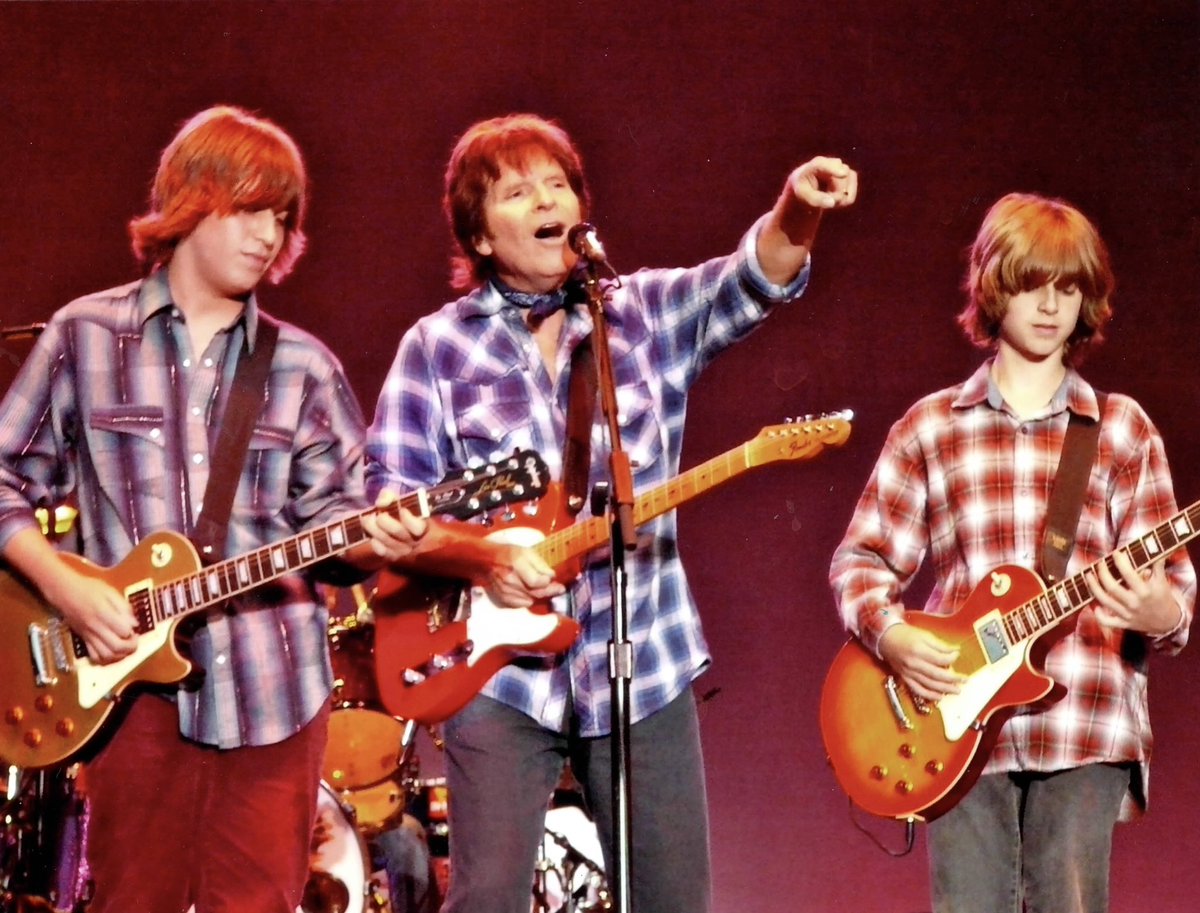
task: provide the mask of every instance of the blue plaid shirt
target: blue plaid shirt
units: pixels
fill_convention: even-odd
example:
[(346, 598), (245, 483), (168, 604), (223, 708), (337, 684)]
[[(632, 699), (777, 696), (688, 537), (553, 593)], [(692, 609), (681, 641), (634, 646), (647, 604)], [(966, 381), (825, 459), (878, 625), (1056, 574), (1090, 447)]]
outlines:
[[(192, 353), (185, 320), (172, 304), (164, 272), (145, 280), (79, 299), (58, 312), (48, 324), (0, 407), (0, 548), (18, 530), (35, 525), (33, 506), (59, 504), (74, 494), (79, 506), (77, 529), (82, 555), (103, 567), (119, 563), (144, 536), (161, 529), (190, 534), (204, 495), (211, 453), (244, 337), (254, 339), (260, 313), (252, 296), (242, 318), (215, 336), (205, 353)], [(366, 423), (337, 359), (317, 340), (292, 325), (282, 324), (269, 376), (267, 400), (253, 432), (231, 516), (225, 554), (232, 557), (364, 508), (361, 449)], [(308, 577), (288, 576), (237, 601), (235, 612), (212, 610), (190, 645), (193, 659), (205, 672), (200, 688), (178, 691), (182, 733), (195, 740), (224, 747), (275, 743), (298, 731), (328, 700), (332, 679), (326, 639), (327, 613)]]
[[(488, 284), (417, 322), (403, 337), (383, 389), (368, 440), (367, 487), (372, 495), (387, 486), (403, 491), (436, 483), (449, 471), (504, 458), (516, 448), (534, 448), (543, 455), (554, 477), (560, 479), (571, 351), (593, 330), (590, 314), (582, 305), (568, 312), (556, 354), (558, 373), (553, 383), (521, 312)], [(772, 304), (800, 296), (807, 282), (808, 267), (786, 288), (772, 285), (763, 275), (755, 255), (757, 224), (733, 255), (686, 270), (643, 270), (621, 279), (606, 308), (622, 443), (633, 465), (635, 493), (643, 492), (678, 475), (688, 391), (711, 358), (756, 328)], [(634, 722), (649, 716), (680, 694), (711, 660), (678, 551), (675, 514), (670, 511), (639, 529), (639, 546), (626, 560), (630, 639), (635, 653), (630, 708)], [(584, 736), (604, 735), (611, 728), (607, 646), (612, 631), (610, 571), (606, 555), (591, 555), (592, 562), (554, 607), (580, 621), (583, 633), (565, 656), (511, 664), (491, 678), (484, 693), (531, 716), (545, 727), (564, 732), (573, 714)], [(609, 455), (602, 422), (593, 427), (590, 483), (606, 480)]]

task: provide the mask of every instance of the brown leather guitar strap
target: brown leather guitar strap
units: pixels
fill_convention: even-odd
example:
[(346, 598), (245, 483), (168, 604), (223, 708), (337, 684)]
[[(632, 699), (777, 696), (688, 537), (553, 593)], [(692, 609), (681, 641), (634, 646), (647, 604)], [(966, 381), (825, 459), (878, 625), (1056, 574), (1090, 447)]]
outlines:
[(571, 361), (566, 422), (566, 437), (563, 454), (563, 484), (567, 508), (571, 515), (577, 514), (586, 502), (590, 463), (590, 445), (598, 382), (591, 336), (587, 336), (573, 351)]
[(248, 336), (244, 338), (231, 390), (216, 443), (208, 482), (206, 487), (201, 515), (197, 518), (192, 538), (204, 561), (210, 562), (224, 557), (226, 533), (234, 496), (241, 474), (254, 424), (262, 409), (269, 370), (278, 336), (278, 323), (260, 311), (254, 352), (250, 354)]
[[(1040, 559), (1042, 575), (1047, 585), (1062, 580), (1073, 547), (1091, 468), (1094, 463), (1101, 422), (1071, 413), (1056, 474), (1047, 507), (1047, 518)], [(1101, 392), (1097, 397), (1099, 412), (1102, 420), (1107, 396)]]

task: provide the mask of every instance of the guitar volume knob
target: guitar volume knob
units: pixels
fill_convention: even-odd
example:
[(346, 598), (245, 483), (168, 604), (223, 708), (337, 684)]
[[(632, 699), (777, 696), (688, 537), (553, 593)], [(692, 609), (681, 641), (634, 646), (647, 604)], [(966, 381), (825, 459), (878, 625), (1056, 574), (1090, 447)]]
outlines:
[(28, 747), (35, 748), (40, 746), (43, 739), (40, 729), (31, 729), (24, 734), (23, 740)]
[(940, 774), (944, 770), (944, 766), (943, 762), (936, 760), (930, 760), (925, 766), (926, 772), (932, 775)]
[(871, 768), (870, 775), (874, 780), (882, 780), (886, 778), (888, 774), (888, 770), (885, 766), (877, 765)]
[(11, 725), (17, 725), (23, 721), (25, 714), (23, 708), (19, 706), (15, 706), (8, 709), (5, 714), (5, 721)]
[(901, 780), (896, 783), (895, 788), (896, 792), (902, 795), (907, 795), (913, 791), (913, 784), (906, 780)]

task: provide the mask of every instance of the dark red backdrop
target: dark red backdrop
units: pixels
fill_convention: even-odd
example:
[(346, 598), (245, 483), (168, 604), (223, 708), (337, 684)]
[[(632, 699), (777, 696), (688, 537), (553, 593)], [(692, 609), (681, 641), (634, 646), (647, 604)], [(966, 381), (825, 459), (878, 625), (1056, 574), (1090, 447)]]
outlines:
[[(784, 416), (850, 407), (858, 413), (851, 443), (808, 464), (767, 468), (682, 509), (684, 543), (716, 661), (702, 688), (720, 691), (703, 707), (718, 910), (908, 912), (928, 909), (923, 848), (904, 860), (885, 857), (855, 830), (823, 757), (816, 724), (817, 697), (826, 666), (842, 639), (824, 577), (828, 561), (889, 424), (919, 395), (961, 378), (978, 359), (953, 326), (962, 255), (988, 203), (1011, 189), (1065, 196), (1096, 218), (1113, 249), (1121, 287), (1110, 342), (1087, 367), (1096, 384), (1138, 396), (1163, 430), (1183, 503), (1200, 497), (1196, 387), (1200, 10), (1195, 2), (924, 3), (913, 0), (812, 4), (796, 0), (616, 3), (442, 2), (37, 3), (0, 5), (0, 289), (0, 326), (40, 320), (69, 298), (133, 277), (123, 224), (143, 207), (156, 155), (184, 117), (217, 101), (241, 104), (278, 120), (298, 138), (312, 169), (311, 250), (287, 284), (266, 294), (269, 307), (324, 337), (341, 356), (368, 411), (402, 330), (446, 297), (447, 234), (438, 209), (440, 173), (453, 138), (474, 119), (524, 108), (562, 119), (585, 152), (600, 231), (617, 266), (688, 264), (724, 251), (773, 198), (787, 169), (815, 153), (840, 154), (862, 172), (861, 204), (825, 223), (809, 295), (712, 368), (693, 396), (686, 465), (728, 449)], [(1155, 756), (1152, 815), (1118, 831), (1113, 911), (1194, 910), (1186, 849), (1195, 833), (1197, 735), (1192, 718), (1200, 653), (1195, 649), (1154, 669)], [(873, 829), (897, 846), (900, 828), (882, 823)]]

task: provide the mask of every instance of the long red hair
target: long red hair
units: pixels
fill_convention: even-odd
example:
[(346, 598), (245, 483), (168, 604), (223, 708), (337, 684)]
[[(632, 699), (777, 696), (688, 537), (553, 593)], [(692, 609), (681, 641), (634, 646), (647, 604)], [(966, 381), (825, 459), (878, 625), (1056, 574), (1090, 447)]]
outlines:
[(163, 152), (152, 187), (149, 211), (128, 223), (134, 254), (151, 268), (168, 264), (179, 241), (188, 236), (207, 215), (267, 209), (286, 213), (284, 244), (267, 277), (277, 283), (288, 274), (307, 243), (302, 227), (306, 204), (307, 174), (301, 153), (289, 135), (274, 123), (232, 106), (217, 106), (202, 111), (186, 122)]

